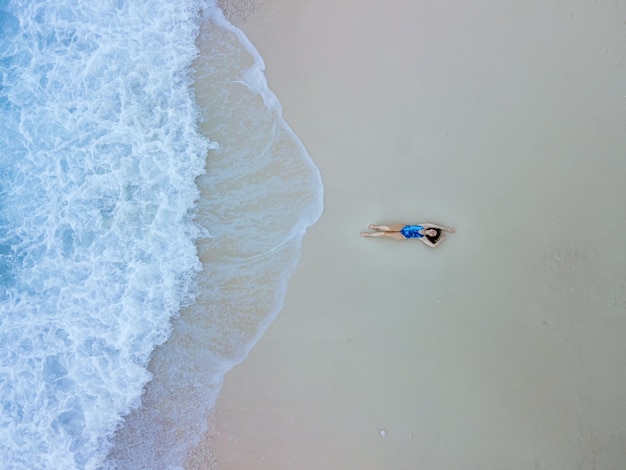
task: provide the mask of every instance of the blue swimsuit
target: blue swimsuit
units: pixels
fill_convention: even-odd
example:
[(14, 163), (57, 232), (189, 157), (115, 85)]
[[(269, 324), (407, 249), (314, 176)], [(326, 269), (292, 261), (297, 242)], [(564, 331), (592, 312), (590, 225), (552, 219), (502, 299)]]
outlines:
[(419, 233), (419, 231), (424, 229), (424, 227), (420, 225), (407, 225), (401, 229), (403, 230), (399, 231), (401, 232), (405, 238), (421, 238), (425, 235)]

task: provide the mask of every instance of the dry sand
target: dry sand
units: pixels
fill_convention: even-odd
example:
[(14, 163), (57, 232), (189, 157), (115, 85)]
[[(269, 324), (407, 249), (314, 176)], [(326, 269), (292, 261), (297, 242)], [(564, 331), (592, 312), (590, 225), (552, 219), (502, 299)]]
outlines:
[[(266, 0), (242, 28), (265, 59), (269, 84), (284, 105), (284, 115), (321, 170), (326, 190), (324, 216), (306, 235), (301, 263), (291, 283), (283, 311), (243, 364), (227, 375), (216, 412), (215, 433), (208, 442), (221, 469), (618, 469), (626, 462), (626, 251), (623, 246), (626, 236), (626, 3), (613, 1), (480, 1)], [(426, 222), (449, 224), (458, 230), (434, 251), (419, 242), (359, 238), (369, 223)]]

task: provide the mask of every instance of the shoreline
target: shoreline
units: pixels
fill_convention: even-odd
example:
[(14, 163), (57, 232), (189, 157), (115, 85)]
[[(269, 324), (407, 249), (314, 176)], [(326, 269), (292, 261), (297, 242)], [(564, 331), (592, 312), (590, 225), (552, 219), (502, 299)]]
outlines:
[[(577, 2), (566, 7), (520, 4), (508, 11), (493, 11), (486, 2), (470, 7), (459, 1), (434, 5), (397, 0), (384, 5), (368, 0), (356, 9), (346, 1), (309, 3), (273, 0), (241, 27), (265, 60), (269, 85), (283, 105), (285, 119), (304, 143), (323, 176), (327, 198), (322, 218), (306, 234), (301, 257), (281, 313), (246, 359), (226, 376), (214, 416), (214, 435), (204, 444), (213, 452), (219, 469), (297, 468), (505, 468), (612, 467), (626, 458), (620, 443), (626, 436), (626, 412), (616, 398), (626, 393), (626, 380), (614, 358), (623, 356), (625, 257), (619, 234), (626, 229), (620, 204), (626, 194), (619, 180), (625, 169), (618, 156), (626, 141), (619, 127), (626, 114), (614, 101), (623, 95), (619, 71), (625, 53), (613, 7)], [(435, 250), (411, 241), (364, 239), (358, 235), (370, 223), (416, 223), (426, 221), (453, 226), (457, 231)], [(602, 241), (580, 230), (580, 221), (604, 228)]]

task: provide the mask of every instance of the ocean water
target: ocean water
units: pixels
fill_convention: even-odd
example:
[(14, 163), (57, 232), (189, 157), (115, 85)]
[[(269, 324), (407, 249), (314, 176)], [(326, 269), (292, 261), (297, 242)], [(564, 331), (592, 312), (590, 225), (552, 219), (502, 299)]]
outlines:
[(321, 176), (303, 146), (282, 119), (280, 104), (265, 83), (262, 59), (240, 31), (228, 23), (211, 0), (171, 2), (163, 0), (103, 0), (87, 4), (65, 0), (0, 0), (0, 401), (0, 469), (205, 468), (211, 463), (189, 455), (194, 447), (202, 446), (208, 417), (227, 371), (243, 360), (281, 308), (289, 279), (297, 264), (305, 232), (322, 214)]

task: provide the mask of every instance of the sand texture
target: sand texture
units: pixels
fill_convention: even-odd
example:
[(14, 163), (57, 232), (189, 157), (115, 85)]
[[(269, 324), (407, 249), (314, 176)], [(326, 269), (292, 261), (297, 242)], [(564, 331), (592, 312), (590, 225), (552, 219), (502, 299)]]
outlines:
[[(213, 450), (220, 469), (618, 469), (626, 462), (626, 249), (626, 152), (626, 3), (576, 0), (565, 2), (415, 1), (277, 0), (265, 2), (242, 27), (266, 62), (269, 85), (283, 104), (285, 117), (321, 170), (326, 189), (324, 215), (306, 236), (300, 264), (290, 285), (283, 311), (245, 361), (226, 377), (208, 446)], [(359, 238), (368, 224), (435, 222), (458, 229), (436, 250), (418, 242)]]

